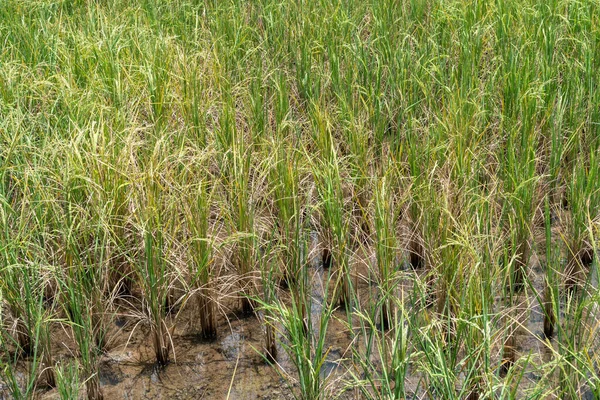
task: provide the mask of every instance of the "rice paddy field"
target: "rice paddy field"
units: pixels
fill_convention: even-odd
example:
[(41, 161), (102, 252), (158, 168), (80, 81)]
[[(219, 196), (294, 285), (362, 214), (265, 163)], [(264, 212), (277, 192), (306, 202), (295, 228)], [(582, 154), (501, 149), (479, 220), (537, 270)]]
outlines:
[(600, 241), (600, 3), (595, 0), (213, 0), (89, 0), (1, 0), (0, 5), (0, 399), (600, 399), (600, 331), (598, 272)]

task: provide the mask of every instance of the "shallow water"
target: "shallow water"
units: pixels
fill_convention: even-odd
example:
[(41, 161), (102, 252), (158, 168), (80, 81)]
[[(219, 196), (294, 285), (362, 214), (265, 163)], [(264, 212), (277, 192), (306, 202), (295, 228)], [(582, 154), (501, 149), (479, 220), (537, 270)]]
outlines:
[[(148, 338), (149, 327), (137, 324), (135, 319), (121, 315), (113, 320), (110, 336), (112, 340), (108, 351), (102, 358), (99, 370), (101, 386), (106, 399), (292, 399), (297, 386), (294, 382), (294, 366), (280, 344), (278, 350), (278, 367), (269, 366), (262, 357), (264, 329), (259, 319), (252, 317), (240, 318), (232, 311), (221, 313), (218, 322), (219, 337), (213, 341), (201, 341), (194, 334), (196, 322), (193, 310), (183, 310), (177, 317), (173, 338), (175, 356), (172, 362), (162, 369), (157, 369), (152, 362), (154, 354)], [(544, 293), (544, 272), (535, 256), (530, 274), (531, 287), (518, 296), (514, 314), (519, 326), (516, 332), (517, 355), (530, 358), (518, 391), (522, 396), (528, 388), (533, 387), (542, 379), (555, 379), (551, 377), (542, 377), (537, 366), (549, 361), (556, 343), (543, 338), (543, 311), (533, 292)], [(347, 370), (353, 350), (363, 351), (364, 345), (361, 335), (353, 339), (348, 327), (353, 326), (354, 335), (358, 333), (356, 322), (349, 322), (344, 311), (338, 310), (330, 321), (325, 343), (328, 353), (321, 371), (321, 378), (327, 380), (328, 397), (342, 393)], [(324, 306), (327, 278), (330, 271), (323, 269), (319, 255), (317, 234), (312, 235), (310, 275), (311, 313), (313, 320), (313, 333), (317, 335), (318, 323)], [(356, 307), (364, 307), (377, 292), (377, 286), (368, 266), (374, 263), (373, 254), (362, 248), (353, 255), (353, 281), (357, 289), (359, 303)], [(419, 372), (409, 364), (405, 385), (411, 398), (427, 398)], [(54, 336), (60, 339), (52, 346), (59, 351), (54, 361), (63, 361), (72, 358), (73, 342), (65, 333), (56, 331)], [(408, 268), (402, 272), (407, 278), (398, 289), (398, 295), (407, 297), (413, 289), (411, 274), (421, 274)], [(236, 310), (237, 300), (226, 298), (223, 310)], [(51, 399), (58, 398), (56, 390), (40, 393), (41, 398)], [(341, 398), (362, 398), (358, 392), (347, 390)], [(593, 398), (590, 391), (582, 387), (581, 398)], [(375, 353), (371, 360), (377, 367), (380, 363)], [(594, 274), (592, 283), (597, 287), (597, 278)]]

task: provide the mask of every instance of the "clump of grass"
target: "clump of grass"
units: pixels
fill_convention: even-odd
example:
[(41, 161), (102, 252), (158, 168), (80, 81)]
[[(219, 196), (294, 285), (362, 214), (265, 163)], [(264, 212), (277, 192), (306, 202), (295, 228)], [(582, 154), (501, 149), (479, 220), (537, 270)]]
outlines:
[(357, 372), (352, 372), (354, 384), (358, 385), (361, 395), (368, 399), (404, 398), (407, 394), (406, 380), (410, 372), (410, 366), (413, 355), (409, 344), (411, 329), (411, 322), (404, 307), (404, 299), (390, 296), (387, 301), (394, 304), (389, 309), (388, 319), (390, 332), (386, 333), (381, 331), (378, 320), (374, 319), (367, 313), (357, 313), (357, 319), (361, 335), (357, 337), (357, 346), (353, 348), (353, 357), (357, 365)]
[[(277, 340), (277, 316), (274, 308), (267, 306), (261, 309), (262, 316), (261, 321), (264, 325), (265, 334), (264, 343), (264, 356), (266, 361), (273, 364), (277, 362), (278, 353)], [(277, 296), (277, 288), (275, 263), (269, 252), (263, 255), (260, 269), (262, 281), (262, 298), (257, 302), (267, 305), (273, 305), (278, 301)], [(297, 280), (291, 290), (296, 290), (296, 285), (300, 283)], [(303, 311), (303, 321), (306, 314)]]
[(190, 285), (197, 297), (198, 308), (200, 323), (200, 334), (205, 339), (215, 339), (217, 335), (217, 306), (213, 297), (215, 273), (212, 245), (212, 241), (209, 237), (209, 224), (211, 197), (214, 189), (209, 188), (207, 181), (200, 181), (196, 190), (196, 196), (191, 198), (185, 209), (186, 222), (191, 234), (189, 247), (190, 253), (190, 261), (188, 265), (188, 273), (190, 277)]
[(505, 223), (514, 256), (514, 262), (510, 264), (511, 268), (509, 284), (516, 290), (524, 289), (527, 270), (531, 254), (532, 222), (537, 207), (535, 195), (537, 183), (539, 179), (536, 171), (536, 147), (538, 140), (536, 128), (536, 112), (538, 99), (534, 92), (531, 73), (523, 66), (531, 63), (530, 54), (514, 49), (505, 50), (504, 75), (504, 97), (505, 117), (502, 122), (507, 138), (504, 149), (504, 157), (501, 174), (503, 180), (505, 197), (504, 206)]
[[(343, 129), (347, 132), (345, 136), (348, 141), (348, 146), (350, 149), (348, 160), (350, 176), (353, 184), (353, 192), (354, 212), (357, 223), (359, 235), (363, 237), (363, 241), (367, 241), (371, 233), (370, 216), (368, 212), (369, 207), (370, 173), (370, 166), (369, 157), (371, 153), (369, 146), (369, 131), (360, 125), (355, 126), (356, 122), (351, 107), (343, 103), (342, 108), (347, 115), (347, 125)], [(380, 154), (378, 157), (383, 158)]]
[(334, 156), (331, 163), (324, 165), (317, 164), (312, 166), (321, 205), (325, 242), (325, 246), (329, 246), (331, 254), (325, 252), (324, 265), (326, 260), (336, 265), (336, 285), (334, 296), (340, 307), (348, 311), (352, 306), (352, 299), (349, 257), (349, 234), (350, 220), (346, 214), (340, 174), (338, 164)]
[(410, 265), (414, 268), (423, 268), (426, 262), (425, 249), (423, 242), (423, 223), (421, 211), (420, 196), (425, 178), (421, 169), (423, 153), (419, 151), (420, 147), (420, 143), (417, 139), (417, 134), (410, 131), (407, 135), (408, 149), (407, 154), (409, 171), (412, 178), (411, 199), (409, 206), (409, 215), (411, 225), (409, 243), (408, 248)]
[(77, 346), (86, 382), (87, 398), (91, 400), (103, 398), (98, 375), (98, 363), (105, 344), (106, 327), (104, 323), (104, 314), (106, 307), (103, 281), (107, 267), (106, 253), (108, 238), (102, 225), (98, 225), (92, 235), (94, 241), (90, 244), (86, 243), (87, 234), (83, 222), (86, 216), (83, 205), (79, 203), (84, 196), (78, 183), (79, 179), (72, 171), (67, 171), (64, 184), (64, 212), (60, 221), (62, 228), (60, 237), (62, 246), (64, 246), (64, 263), (57, 277), (62, 303)]
[[(321, 399), (326, 396), (325, 387), (328, 379), (322, 375), (323, 369), (329, 350), (325, 341), (328, 327), (335, 307), (333, 303), (320, 302), (310, 296), (308, 267), (303, 263), (303, 278), (306, 284), (296, 286), (295, 290), (291, 290), (289, 304), (278, 298), (270, 298), (271, 302), (259, 301), (264, 312), (270, 316), (271, 322), (281, 327), (279, 333), (287, 340), (280, 343), (288, 355), (296, 370), (298, 383), (298, 398), (311, 400)], [(321, 307), (321, 312), (315, 315), (305, 312), (306, 309), (311, 310), (314, 306)], [(329, 282), (323, 282), (324, 289), (323, 298), (327, 299)], [(271, 287), (276, 283), (270, 282)]]
[[(24, 265), (14, 264), (9, 264), (2, 270), (3, 284), (1, 289), (2, 299), (12, 305), (10, 318), (2, 312), (0, 334), (1, 349), (3, 353), (3, 361), (2, 378), (9, 386), (11, 394), (15, 398), (29, 398), (37, 388), (50, 388), (55, 386), (55, 378), (51, 343), (50, 339), (51, 313), (45, 309), (44, 301), (43, 280), (35, 279), (32, 274), (37, 274), (42, 269), (39, 264)], [(16, 372), (17, 364), (24, 359), (28, 361), (26, 379), (24, 383), (19, 381)], [(16, 290), (19, 294), (18, 300), (10, 300), (10, 296), (14, 295)]]
[(254, 244), (255, 240), (254, 205), (252, 200), (251, 175), (252, 145), (247, 143), (243, 133), (237, 129), (235, 117), (235, 108), (233, 104), (234, 98), (227, 97), (224, 102), (222, 115), (220, 117), (220, 130), (217, 136), (219, 150), (223, 152), (220, 165), (223, 181), (231, 207), (229, 211), (229, 217), (234, 243), (232, 262), (239, 276), (241, 284), (241, 310), (246, 315), (250, 315), (254, 312), (251, 299), (253, 282), (252, 275), (254, 270), (255, 250)]
[[(168, 190), (165, 181), (160, 173), (161, 166), (151, 159), (140, 183), (138, 224), (140, 231), (140, 238), (143, 244), (142, 256), (138, 262), (136, 270), (137, 280), (142, 292), (143, 312), (150, 325), (152, 342), (155, 353), (156, 364), (163, 367), (169, 363), (172, 348), (170, 333), (166, 320), (169, 293), (173, 280), (167, 253), (167, 234), (169, 226), (168, 212), (173, 203), (169, 203)], [(157, 146), (154, 150), (159, 151), (161, 146)]]
[(41, 306), (36, 318), (30, 338), (35, 344), (30, 355), (24, 372), (18, 367), (21, 359), (14, 349), (18, 344), (6, 329), (6, 325), (7, 321), (2, 314), (2, 330), (0, 340), (0, 348), (4, 355), (0, 364), (0, 376), (5, 383), (6, 389), (12, 398), (19, 399), (29, 399), (35, 395), (36, 390), (46, 387), (54, 387), (55, 383), (54, 366), (52, 365), (51, 348), (48, 344), (49, 333), (48, 326), (49, 321), (43, 311)]
[(567, 278), (566, 284), (569, 289), (573, 289), (582, 285), (586, 279), (585, 270), (591, 266), (593, 258), (593, 246), (589, 239), (590, 222), (594, 219), (600, 208), (600, 199), (599, 190), (597, 185), (600, 169), (596, 152), (592, 151), (587, 158), (585, 153), (578, 158), (572, 173), (572, 180), (568, 186), (568, 197), (571, 208), (571, 218), (566, 240), (568, 249), (569, 259), (566, 272)]
[(392, 303), (391, 299), (394, 297), (396, 261), (397, 257), (396, 226), (397, 214), (395, 201), (391, 188), (391, 176), (383, 176), (377, 183), (374, 196), (375, 210), (374, 224), (376, 237), (375, 241), (376, 259), (378, 271), (378, 285), (380, 289), (380, 323), (383, 330), (390, 328), (390, 316), (395, 314), (391, 307)]
[(58, 363), (56, 369), (57, 381), (57, 391), (61, 399), (65, 400), (69, 399), (78, 398), (80, 391), (79, 369), (80, 367), (77, 361), (73, 360), (65, 363)]
[(283, 279), (287, 286), (293, 286), (301, 277), (298, 269), (301, 265), (299, 243), (302, 235), (300, 179), (298, 169), (300, 165), (298, 152), (288, 144), (280, 143), (276, 151), (271, 174), (271, 180), (273, 188), (274, 203), (277, 214), (277, 222), (282, 251), (281, 261), (283, 272)]
[[(49, 221), (46, 217), (47, 208), (43, 201), (45, 195), (40, 184), (42, 180), (41, 175), (32, 171), (19, 170), (17, 166), (23, 161), (15, 151), (22, 135), (14, 136), (7, 144), (8, 153), (2, 152), (5, 163), (0, 168), (0, 296), (2, 307), (0, 314), (0, 351), (2, 355), (2, 377), (14, 398), (30, 398), (36, 389), (56, 386), (50, 332), (55, 313), (54, 304), (47, 301), (47, 290), (52, 273), (52, 268), (48, 266), (43, 240), (44, 224)], [(24, 382), (19, 379), (17, 373), (19, 364), (27, 363)]]

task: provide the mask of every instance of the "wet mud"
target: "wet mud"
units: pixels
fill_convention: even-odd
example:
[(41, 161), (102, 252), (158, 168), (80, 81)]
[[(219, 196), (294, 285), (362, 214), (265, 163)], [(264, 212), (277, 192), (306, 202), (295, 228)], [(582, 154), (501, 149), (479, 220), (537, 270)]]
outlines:
[[(228, 299), (223, 302), (222, 311), (218, 318), (218, 338), (207, 342), (196, 335), (198, 322), (193, 309), (182, 309), (171, 322), (174, 357), (166, 367), (158, 368), (153, 362), (154, 352), (149, 339), (150, 331), (148, 326), (124, 312), (112, 319), (107, 352), (101, 358), (99, 369), (100, 384), (106, 399), (293, 399), (298, 389), (293, 364), (279, 342), (277, 365), (269, 365), (264, 356), (264, 327), (259, 318), (242, 316), (234, 311), (238, 306), (238, 300)], [(516, 358), (529, 357), (524, 367), (524, 377), (517, 392), (524, 394), (528, 387), (533, 387), (542, 379), (557, 379), (552, 376), (542, 376), (537, 367), (549, 361), (556, 346), (555, 339), (547, 339), (544, 334), (544, 313), (536, 295), (542, 295), (544, 288), (544, 271), (539, 260), (533, 255), (529, 275), (531, 286), (517, 296), (512, 314), (516, 320), (515, 343)], [(355, 389), (345, 390), (353, 351), (364, 346), (358, 329), (342, 310), (337, 310), (330, 322), (326, 337), (327, 357), (320, 374), (326, 381), (326, 396), (351, 399), (362, 397)], [(365, 308), (377, 294), (377, 282), (373, 275), (374, 253), (363, 247), (352, 255), (353, 284), (359, 298), (355, 308)], [(310, 268), (311, 314), (315, 322), (320, 318), (327, 292), (332, 293), (325, 285), (332, 270), (323, 266), (317, 237), (313, 235)], [(76, 346), (65, 328), (52, 334), (56, 341), (52, 347), (57, 350), (54, 362), (67, 363), (74, 358), (73, 350)], [(419, 372), (409, 364), (405, 385), (411, 398), (429, 398), (425, 392)], [(425, 272), (412, 269), (406, 261), (402, 273), (405, 277), (398, 288), (398, 295), (408, 299), (413, 288), (414, 277)], [(59, 399), (58, 390), (38, 391), (41, 399)], [(21, 365), (20, 375), (24, 380), (27, 366)], [(590, 392), (582, 388), (581, 398), (590, 397)], [(498, 360), (501, 356), (500, 344), (494, 351)], [(373, 361), (376, 366), (380, 363), (375, 355)], [(81, 384), (81, 396), (86, 395)], [(278, 332), (278, 340), (285, 340)]]

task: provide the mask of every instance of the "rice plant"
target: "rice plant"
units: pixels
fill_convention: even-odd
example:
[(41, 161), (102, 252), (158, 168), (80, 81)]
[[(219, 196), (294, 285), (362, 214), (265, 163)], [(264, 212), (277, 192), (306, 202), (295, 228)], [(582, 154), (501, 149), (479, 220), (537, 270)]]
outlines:
[[(304, 399), (320, 399), (327, 395), (325, 391), (327, 380), (323, 375), (323, 369), (329, 350), (325, 342), (327, 331), (335, 305), (330, 303), (315, 303), (320, 301), (310, 295), (310, 286), (309, 271), (306, 264), (303, 265), (305, 284), (290, 292), (290, 305), (277, 298), (268, 303), (260, 302), (264, 312), (271, 316), (271, 323), (276, 323), (281, 328), (277, 332), (287, 339), (280, 344), (288, 355), (295, 369), (296, 375), (291, 377), (292, 380), (297, 380), (299, 384), (297, 398)], [(306, 308), (310, 310), (317, 305), (321, 310), (320, 314), (305, 313)], [(323, 297), (328, 298), (328, 282), (324, 282), (324, 290)]]
[(167, 194), (166, 182), (160, 180), (159, 167), (151, 160), (147, 171), (143, 174), (139, 189), (139, 206), (140, 213), (138, 222), (140, 231), (139, 236), (142, 243), (141, 257), (137, 262), (136, 274), (138, 282), (141, 288), (143, 303), (143, 315), (149, 322), (156, 363), (160, 366), (168, 365), (171, 355), (171, 338), (166, 319), (169, 292), (173, 278), (173, 272), (169, 270), (169, 261), (167, 255), (167, 239), (165, 229), (171, 221), (166, 220), (169, 204)]
[(395, 223), (397, 215), (395, 200), (390, 189), (391, 183), (390, 184), (391, 177), (383, 176), (377, 184), (375, 194), (375, 210), (376, 258), (378, 273), (377, 279), (379, 283), (380, 293), (381, 298), (380, 319), (381, 328), (385, 330), (390, 327), (390, 316), (395, 314), (391, 308), (394, 295), (395, 281), (394, 277), (397, 263), (397, 255), (396, 228)]
[(61, 399), (69, 399), (78, 397), (80, 392), (79, 369), (79, 364), (75, 361), (71, 361), (64, 364), (59, 364), (56, 369), (57, 381), (57, 390)]
[[(500, 1), (420, 0), (224, 1), (64, 2), (6, 0), (0, 3), (0, 388), (0, 397), (29, 398), (52, 396), (102, 398), (122, 392), (134, 397), (214, 396), (228, 380), (230, 397), (239, 382), (254, 397), (343, 398), (598, 398), (598, 254), (600, 231), (600, 95), (599, 6), (594, 0)], [(152, 374), (136, 370), (150, 354)], [(99, 372), (121, 380), (106, 385)], [(169, 378), (198, 375), (175, 383)]]
[(388, 335), (378, 327), (378, 322), (367, 314), (359, 314), (358, 318), (360, 329), (360, 335), (357, 339), (365, 341), (364, 346), (359, 342), (353, 353), (358, 365), (358, 373), (353, 377), (358, 383), (358, 387), (362, 396), (369, 399), (402, 398), (407, 395), (406, 380), (409, 374), (411, 361), (413, 354), (409, 344), (411, 329), (411, 322), (407, 318), (407, 311), (402, 308), (402, 298), (391, 300), (386, 300), (395, 306), (388, 308), (390, 311), (387, 318), (391, 331)]
[(206, 182), (201, 181), (197, 186), (195, 197), (190, 198), (190, 203), (186, 205), (185, 214), (187, 225), (191, 232), (190, 237), (190, 261), (188, 265), (188, 272), (190, 279), (190, 284), (197, 298), (198, 309), (200, 324), (200, 334), (205, 339), (214, 339), (217, 335), (217, 325), (216, 321), (217, 313), (214, 297), (215, 286), (214, 282), (215, 278), (213, 252), (212, 248), (213, 244), (208, 232), (209, 226), (211, 190)]
[[(349, 259), (349, 228), (350, 220), (346, 214), (339, 167), (334, 155), (332, 161), (325, 166), (312, 165), (321, 204), (325, 239), (325, 246), (329, 247), (331, 262), (335, 267), (336, 284), (335, 295), (336, 300), (341, 307), (348, 310), (352, 307), (351, 281)], [(323, 265), (326, 266), (326, 256)]]
[(582, 156), (575, 165), (572, 174), (572, 180), (568, 186), (568, 197), (571, 208), (571, 219), (568, 232), (569, 236), (566, 241), (569, 255), (567, 270), (567, 286), (572, 289), (581, 285), (586, 279), (585, 270), (591, 266), (593, 259), (593, 246), (589, 239), (589, 232), (590, 222), (595, 218), (600, 206), (600, 197), (597, 186), (599, 169), (597, 151), (592, 151), (588, 157)]
[(274, 201), (278, 215), (278, 229), (280, 234), (282, 250), (281, 264), (283, 269), (283, 279), (287, 285), (292, 286), (300, 279), (299, 273), (296, 269), (301, 265), (300, 258), (300, 250), (297, 245), (300, 241), (302, 233), (300, 180), (299, 171), (299, 155), (293, 148), (281, 143), (276, 153), (272, 174), (272, 179)]

